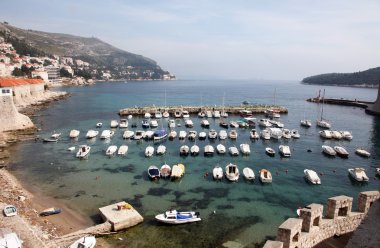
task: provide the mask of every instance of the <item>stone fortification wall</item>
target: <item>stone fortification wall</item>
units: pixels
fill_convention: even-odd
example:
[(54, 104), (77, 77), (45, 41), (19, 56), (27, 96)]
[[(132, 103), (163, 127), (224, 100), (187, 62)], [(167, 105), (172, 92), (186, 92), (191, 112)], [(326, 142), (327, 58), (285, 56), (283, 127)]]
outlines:
[(319, 204), (311, 204), (301, 209), (300, 218), (290, 218), (283, 223), (278, 229), (276, 241), (267, 241), (264, 248), (307, 248), (312, 247), (324, 240), (335, 235), (340, 235), (354, 231), (360, 224), (365, 217), (371, 205), (380, 198), (380, 191), (369, 191), (365, 192), (360, 192), (358, 200), (358, 212), (352, 212), (352, 206), (353, 198), (346, 196), (337, 196), (328, 199), (326, 214), (323, 218), (323, 205)]
[(18, 112), (13, 102), (12, 96), (4, 96), (0, 97), (0, 108), (1, 112), (0, 125), (0, 132), (5, 131), (16, 130), (30, 128), (34, 127), (34, 125), (30, 119), (30, 118)]

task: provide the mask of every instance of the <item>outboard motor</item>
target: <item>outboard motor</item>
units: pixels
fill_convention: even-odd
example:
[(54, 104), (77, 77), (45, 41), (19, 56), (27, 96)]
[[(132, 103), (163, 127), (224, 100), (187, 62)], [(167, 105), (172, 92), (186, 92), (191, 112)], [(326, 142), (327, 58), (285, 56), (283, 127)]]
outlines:
[(200, 212), (195, 212), (195, 216), (198, 217), (200, 216)]

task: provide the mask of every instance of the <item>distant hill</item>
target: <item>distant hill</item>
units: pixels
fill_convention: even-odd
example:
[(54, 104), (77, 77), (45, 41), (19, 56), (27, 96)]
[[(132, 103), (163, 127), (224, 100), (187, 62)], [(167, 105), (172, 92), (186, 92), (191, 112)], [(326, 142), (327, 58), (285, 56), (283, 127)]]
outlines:
[(379, 85), (380, 79), (380, 66), (375, 68), (369, 69), (365, 71), (350, 73), (334, 73), (322, 74), (304, 78), (301, 83), (307, 84), (330, 85), (345, 86), (368, 87), (375, 87)]
[(121, 78), (126, 78), (125, 74), (132, 66), (137, 75), (134, 76), (144, 77), (144, 73), (147, 74), (147, 69), (151, 79), (159, 79), (164, 74), (169, 74), (169, 72), (163, 70), (157, 65), (156, 61), (146, 57), (128, 52), (114, 47), (94, 37), (88, 38), (65, 34), (44, 32), (32, 30), (25, 30), (4, 23), (0, 23), (0, 36), (4, 37), (9, 42), (14, 46), (19, 54), (24, 55), (30, 54), (31, 56), (36, 55), (55, 55), (69, 57), (82, 60), (91, 64), (95, 64), (99, 68), (109, 70), (113, 76)]

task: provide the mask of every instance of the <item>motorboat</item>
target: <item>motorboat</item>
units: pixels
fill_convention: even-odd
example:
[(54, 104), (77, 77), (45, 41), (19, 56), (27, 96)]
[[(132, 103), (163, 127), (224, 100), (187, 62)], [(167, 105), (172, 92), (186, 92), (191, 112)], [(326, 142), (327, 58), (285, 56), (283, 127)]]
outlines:
[(344, 139), (348, 140), (352, 140), (353, 138), (353, 136), (351, 132), (347, 131), (340, 131), (341, 134)]
[(222, 110), (221, 114), (220, 114), (222, 118), (227, 118), (228, 117), (228, 113), (223, 110)]
[(117, 128), (119, 125), (118, 121), (116, 120), (111, 120), (110, 125), (111, 128)]
[(213, 114), (212, 116), (212, 111), (208, 110), (207, 112), (206, 110), (206, 117), (208, 118), (212, 118)]
[(298, 130), (294, 129), (292, 130), (291, 131), (291, 137), (297, 139), (301, 138), (300, 137), (300, 134), (299, 134)]
[(278, 121), (272, 120), (268, 120), (272, 125), (272, 127), (280, 128), (284, 128), (284, 124)]
[(300, 125), (304, 127), (308, 127), (307, 128), (312, 126), (311, 120), (306, 119), (302, 119), (300, 122)]
[(6, 217), (10, 217), (18, 215), (17, 214), (17, 208), (15, 206), (11, 205), (6, 205), (3, 210), (3, 212)]
[(42, 216), (47, 216), (61, 213), (63, 211), (60, 209), (56, 208), (52, 207), (52, 208), (45, 209), (41, 212), (40, 213), (39, 215)]
[(171, 128), (175, 128), (176, 126), (175, 120), (171, 119), (169, 119), (168, 123), (168, 127)]
[(208, 134), (208, 138), (211, 139), (216, 139), (217, 138), (217, 134), (216, 130), (212, 129), (211, 129)]
[(95, 247), (96, 243), (96, 239), (95, 236), (85, 236), (80, 238), (70, 245), (68, 248), (91, 248)]
[(267, 109), (265, 112), (265, 116), (267, 116), (269, 118), (280, 118), (281, 116), (279, 112), (273, 109)]
[(123, 134), (123, 139), (129, 139), (133, 137), (135, 133), (134, 131), (129, 130), (125, 130)]
[(237, 165), (230, 163), (226, 166), (225, 171), (226, 178), (230, 181), (238, 181), (240, 175), (239, 170), (237, 166)]
[(271, 136), (270, 131), (267, 127), (266, 129), (262, 130), (260, 134), (261, 138), (265, 140), (270, 140)]
[(81, 131), (77, 130), (74, 129), (70, 131), (69, 136), (71, 138), (77, 138), (79, 136), (80, 132)]
[(239, 112), (241, 117), (249, 117), (253, 115), (252, 112), (253, 111), (245, 110), (240, 110)]
[(339, 140), (343, 138), (342, 134), (338, 131), (331, 131), (331, 134), (332, 138)]
[(189, 140), (194, 141), (196, 139), (197, 135), (197, 131), (193, 130), (191, 130), (190, 132), (189, 130), (188, 138)]
[(230, 127), (234, 128), (238, 128), (239, 126), (239, 124), (235, 121), (230, 121), (229, 126), (230, 124)]
[(190, 118), (189, 112), (185, 110), (182, 111), (182, 116), (184, 119), (189, 118)]
[(271, 156), (271, 157), (275, 156), (275, 152), (274, 149), (270, 148), (271, 147), (266, 147), (265, 150), (267, 155)]
[(114, 135), (114, 131), (108, 130), (103, 130), (100, 137), (102, 139), (109, 139)]
[(223, 130), (220, 130), (219, 132), (219, 136), (218, 134), (220, 140), (225, 140), (226, 139), (228, 135), (227, 131)]
[(192, 120), (190, 119), (186, 119), (185, 122), (185, 127), (190, 128), (192, 128), (194, 126)]
[(167, 164), (165, 164), (161, 166), (160, 171), (161, 177), (166, 178), (170, 176), (171, 172), (171, 167)]
[(148, 167), (148, 175), (151, 180), (155, 180), (160, 178), (161, 174), (160, 175), (160, 171), (157, 166), (152, 165)]
[(151, 120), (149, 123), (149, 124), (151, 128), (155, 128), (158, 127), (158, 123), (157, 120)]
[(226, 150), (225, 146), (222, 144), (218, 144), (216, 147), (218, 155), (219, 154), (225, 154)]
[(117, 150), (117, 146), (116, 145), (112, 145), (108, 147), (106, 151), (106, 155), (109, 156), (110, 156), (114, 155)]
[(328, 129), (331, 128), (331, 125), (328, 121), (324, 120), (317, 120), (316, 123), (318, 127), (324, 128)]
[(223, 169), (219, 166), (218, 165), (214, 167), (213, 170), (213, 179), (216, 180), (222, 180), (223, 176)]
[(142, 128), (149, 128), (150, 126), (149, 119), (143, 119), (142, 122)]
[(243, 170), (243, 174), (245, 179), (248, 180), (253, 180), (255, 179), (255, 175), (252, 169), (248, 167), (245, 167)]
[(182, 129), (179, 133), (179, 139), (185, 139), (187, 135), (187, 132), (183, 130)]
[(360, 156), (365, 157), (370, 157), (371, 155), (371, 153), (362, 148), (359, 148), (354, 152)]
[(256, 118), (250, 117), (244, 117), (243, 120), (247, 123), (249, 127), (254, 128), (252, 127), (256, 127), (256, 121), (255, 123)]
[(129, 124), (127, 119), (120, 119), (119, 127), (122, 128), (128, 128), (128, 124)]
[(326, 139), (331, 139), (332, 137), (332, 135), (330, 130), (322, 130), (324, 131), (319, 131), (320, 136)]
[(52, 139), (59, 139), (61, 135), (61, 133), (53, 133), (51, 136)]
[(127, 152), (128, 150), (128, 146), (126, 145), (121, 145), (118, 150), (118, 155), (124, 156)]
[(77, 158), (84, 158), (88, 157), (89, 153), (90, 153), (91, 147), (86, 145), (81, 145), (78, 150), (77, 154), (76, 155)]
[(235, 122), (237, 123), (239, 128), (248, 128), (249, 126), (249, 125), (246, 121), (242, 120), (239, 120)]
[(322, 152), (326, 154), (327, 155), (331, 156), (335, 156), (337, 154), (335, 150), (330, 146), (326, 145), (322, 145)]
[(86, 134), (86, 138), (89, 139), (95, 138), (99, 133), (99, 131), (93, 130), (89, 130)]
[(210, 124), (208, 120), (207, 119), (203, 119), (201, 122), (201, 126), (205, 128), (209, 128)]
[(259, 139), (260, 136), (259, 135), (256, 130), (257, 129), (251, 129), (250, 134), (250, 138), (253, 139)]
[(206, 145), (204, 148), (204, 155), (207, 156), (213, 156), (214, 154), (214, 147), (211, 145)]
[(229, 147), (229, 152), (231, 156), (238, 156), (239, 155), (239, 151), (234, 145), (233, 147)]
[(222, 119), (221, 119), (219, 123), (219, 126), (224, 128), (228, 129), (228, 123)]
[(198, 148), (200, 147), (194, 144), (195, 145), (191, 146), (190, 151), (191, 155), (194, 156), (198, 155), (199, 154), (199, 150), (201, 150)]
[(186, 145), (184, 145), (180, 147), (180, 155), (183, 156), (188, 156), (189, 152), (189, 147)]
[(315, 184), (319, 184), (317, 185), (321, 184), (321, 181), (318, 175), (314, 170), (306, 169), (305, 168), (304, 173), (306, 178), (310, 183)]
[(279, 151), (282, 156), (285, 157), (289, 157), (291, 156), (291, 152), (289, 146), (285, 145), (280, 145), (279, 147)]
[(149, 130), (145, 132), (143, 136), (144, 139), (149, 140), (153, 139), (154, 133), (156, 132)]
[(282, 137), (286, 139), (290, 139), (292, 136), (291, 135), (291, 131), (288, 129), (283, 129)]
[(250, 153), (250, 148), (249, 144), (240, 144), (240, 149), (242, 154), (245, 155), (249, 155)]
[(198, 136), (199, 140), (205, 140), (207, 136), (206, 132), (200, 132)]
[(135, 140), (140, 140), (145, 136), (145, 132), (143, 131), (137, 130), (134, 135), (133, 138)]
[(231, 130), (228, 134), (229, 138), (232, 139), (237, 139), (238, 135), (237, 131), (235, 130)]
[(172, 179), (176, 179), (180, 178), (184, 175), (185, 171), (185, 166), (182, 164), (176, 164), (178, 165), (173, 165), (171, 172), (171, 177)]
[(272, 122), (271, 124), (269, 119), (260, 119), (258, 122), (259, 126), (266, 128), (268, 127), (272, 127)]
[(58, 142), (59, 139), (55, 138), (44, 138), (43, 141), (45, 143)]
[(127, 116), (127, 120), (128, 118), (129, 120), (133, 118), (133, 116), (131, 114)]
[(68, 150), (69, 151), (74, 151), (75, 150), (75, 146), (71, 146), (73, 147), (69, 147)]
[(177, 110), (174, 112), (174, 117), (177, 118), (181, 118), (182, 116), (182, 115), (181, 111)]
[(167, 131), (164, 129), (159, 129), (161, 130), (156, 130), (153, 134), (153, 139), (156, 141), (160, 140), (165, 139), (168, 135)]
[(369, 179), (366, 174), (364, 168), (350, 168), (352, 169), (348, 169), (349, 175), (354, 179), (359, 182), (365, 182), (369, 181)]
[(165, 146), (161, 144), (161, 145), (158, 146), (156, 152), (157, 155), (162, 155), (166, 153), (166, 147)]
[(266, 169), (262, 169), (259, 171), (260, 177), (260, 181), (263, 183), (272, 183), (272, 176), (270, 171)]
[(148, 112), (144, 114), (144, 118), (148, 119), (151, 118), (151, 114)]
[(216, 118), (220, 118), (221, 116), (220, 111), (216, 110), (213, 112), (213, 117)]
[(334, 150), (336, 151), (337, 155), (343, 158), (348, 158), (349, 154), (345, 148), (340, 146), (334, 146)]
[(101, 128), (102, 127), (102, 123), (100, 122), (96, 124), (97, 129), (98, 128)]
[(282, 129), (278, 128), (269, 128), (271, 138), (278, 140), (282, 138), (283, 134), (283, 133)]
[(166, 110), (165, 110), (162, 115), (163, 118), (169, 118), (170, 116), (169, 112)]
[(204, 118), (206, 115), (207, 114), (203, 111), (199, 111), (201, 112), (198, 112), (198, 117), (200, 118)]
[(171, 131), (170, 131), (169, 135), (169, 139), (172, 140), (176, 138), (177, 134), (178, 133), (174, 130), (173, 130)]
[(155, 217), (157, 221), (162, 222), (168, 224), (182, 224), (194, 222), (201, 221), (200, 215), (199, 212), (178, 212), (175, 210), (169, 210), (162, 214), (156, 215)]
[(153, 156), (154, 152), (154, 147), (149, 145), (149, 146), (146, 147), (145, 151), (145, 155), (146, 157), (150, 157)]
[(156, 119), (161, 119), (162, 117), (162, 113), (160, 111), (156, 111), (154, 115)]

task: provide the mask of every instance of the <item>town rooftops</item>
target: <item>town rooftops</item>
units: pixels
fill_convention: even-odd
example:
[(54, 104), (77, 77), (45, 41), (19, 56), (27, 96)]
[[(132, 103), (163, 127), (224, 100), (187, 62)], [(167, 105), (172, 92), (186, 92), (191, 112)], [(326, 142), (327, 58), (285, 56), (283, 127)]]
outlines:
[(0, 87), (8, 87), (25, 85), (38, 84), (42, 84), (45, 82), (41, 79), (37, 79), (11, 78), (0, 78)]

